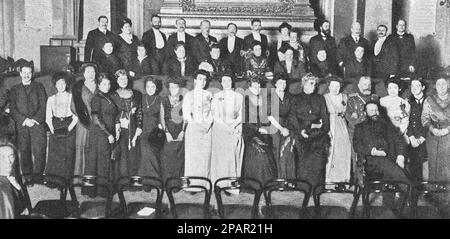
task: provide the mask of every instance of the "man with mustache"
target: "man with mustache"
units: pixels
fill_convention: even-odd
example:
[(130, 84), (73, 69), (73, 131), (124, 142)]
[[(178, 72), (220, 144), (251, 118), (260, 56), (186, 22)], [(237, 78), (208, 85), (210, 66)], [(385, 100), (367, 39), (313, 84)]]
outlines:
[(146, 49), (149, 56), (154, 59), (157, 64), (157, 68), (159, 69), (159, 73), (163, 71), (163, 67), (165, 56), (164, 48), (166, 45), (166, 35), (160, 31), (161, 25), (161, 17), (157, 15), (153, 15), (151, 19), (152, 24), (152, 28), (144, 33), (142, 38), (142, 42), (145, 46)]
[(175, 25), (177, 29), (177, 31), (169, 36), (167, 41), (166, 52), (166, 59), (173, 58), (171, 57), (176, 57), (175, 50), (175, 44), (176, 46), (178, 42), (183, 42), (185, 47), (186, 53), (187, 55), (191, 56), (192, 54), (191, 49), (191, 45), (194, 38), (194, 37), (189, 34), (185, 32), (186, 26), (186, 20), (183, 18), (178, 18), (175, 23)]
[(84, 58), (84, 62), (98, 62), (103, 55), (103, 46), (105, 42), (112, 42), (114, 49), (117, 45), (117, 37), (115, 34), (108, 30), (108, 18), (105, 16), (100, 16), (98, 19), (98, 28), (93, 30), (89, 32), (86, 40)]
[(309, 60), (310, 64), (314, 65), (318, 65), (322, 64), (317, 57), (319, 52), (324, 50), (326, 54), (326, 62), (328, 67), (328, 71), (333, 75), (337, 74), (337, 64), (336, 60), (337, 56), (337, 48), (335, 38), (331, 36), (330, 23), (327, 19), (321, 22), (319, 29), (319, 34), (311, 38), (310, 43)]
[[(364, 105), (368, 102), (373, 102), (378, 101), (378, 96), (374, 94), (371, 94), (371, 78), (367, 76), (364, 76), (359, 79), (358, 84), (358, 92), (349, 95), (345, 116), (348, 122), (348, 129), (351, 143), (353, 142), (353, 138), (354, 132), (356, 125), (360, 124), (365, 120), (365, 116)], [(353, 178), (354, 182), (362, 183), (363, 165), (357, 165), (357, 161), (356, 156), (354, 149), (352, 149), (352, 158)]]
[(395, 76), (398, 74), (399, 56), (399, 52), (397, 44), (393, 36), (387, 36), (388, 27), (384, 25), (379, 25), (377, 29), (378, 38), (372, 45), (371, 49), (373, 49), (374, 56), (373, 59), (373, 66), (374, 68), (372, 85), (377, 94), (381, 97), (383, 97), (387, 95), (386, 87), (384, 83), (386, 80)]
[(212, 44), (217, 43), (218, 43), (217, 39), (214, 37), (210, 35), (211, 24), (209, 20), (203, 20), (200, 24), (200, 28), (201, 32), (194, 39), (192, 45), (192, 50), (193, 56), (196, 61), (197, 65), (204, 61), (207, 61), (211, 59), (210, 52)]
[(353, 56), (355, 51), (357, 47), (362, 47), (366, 50), (365, 54), (366, 58), (372, 55), (368, 52), (369, 48), (369, 41), (362, 36), (361, 35), (361, 24), (358, 22), (354, 22), (351, 27), (351, 34), (341, 39), (338, 48), (337, 60), (340, 67), (345, 67), (352, 62)]
[(221, 52), (221, 58), (225, 59), (231, 64), (231, 68), (232, 72), (236, 75), (242, 75), (243, 67), (243, 60), (242, 55), (244, 54), (243, 49), (243, 39), (236, 36), (238, 30), (237, 25), (233, 23), (229, 23), (227, 28), (228, 32), (228, 36), (220, 40), (219, 44)]
[(358, 161), (365, 162), (366, 181), (397, 181), (409, 184), (412, 182), (406, 175), (403, 169), (403, 165), (406, 153), (406, 146), (402, 136), (397, 128), (385, 117), (380, 116), (379, 107), (378, 102), (370, 101), (365, 104), (366, 120), (356, 126), (354, 134), (353, 146), (358, 156)]

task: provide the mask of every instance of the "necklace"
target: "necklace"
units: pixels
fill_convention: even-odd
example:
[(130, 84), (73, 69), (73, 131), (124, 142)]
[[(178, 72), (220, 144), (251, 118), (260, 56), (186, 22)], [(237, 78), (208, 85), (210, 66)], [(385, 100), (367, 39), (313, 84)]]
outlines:
[(145, 98), (147, 107), (145, 108), (149, 109), (151, 105), (152, 106), (155, 102), (157, 97), (155, 96), (151, 104), (149, 106), (148, 100), (148, 96), (147, 94)]

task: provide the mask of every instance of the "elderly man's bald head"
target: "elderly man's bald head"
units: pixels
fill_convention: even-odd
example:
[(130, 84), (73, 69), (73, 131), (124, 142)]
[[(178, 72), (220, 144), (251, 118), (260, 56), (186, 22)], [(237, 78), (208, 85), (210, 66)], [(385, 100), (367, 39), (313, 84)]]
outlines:
[(352, 35), (357, 36), (359, 36), (361, 33), (361, 24), (359, 22), (356, 22), (352, 23), (351, 27), (351, 31)]

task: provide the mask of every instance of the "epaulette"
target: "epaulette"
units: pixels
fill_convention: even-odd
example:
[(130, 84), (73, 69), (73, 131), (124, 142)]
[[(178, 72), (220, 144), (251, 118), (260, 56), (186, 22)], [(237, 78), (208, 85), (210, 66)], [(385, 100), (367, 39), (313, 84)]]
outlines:
[(358, 96), (358, 93), (353, 93), (348, 95), (350, 96), (348, 97), (354, 97)]

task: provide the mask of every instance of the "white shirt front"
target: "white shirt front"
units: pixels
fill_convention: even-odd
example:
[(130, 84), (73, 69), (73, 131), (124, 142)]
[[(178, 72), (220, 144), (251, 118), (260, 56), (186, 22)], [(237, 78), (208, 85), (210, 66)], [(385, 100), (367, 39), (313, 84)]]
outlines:
[(186, 43), (185, 39), (186, 37), (185, 32), (181, 32), (177, 31), (177, 41), (181, 41), (185, 43)]
[(235, 45), (235, 41), (236, 37), (234, 36), (229, 36), (228, 39), (228, 49), (229, 53), (232, 53), (234, 51)]
[(156, 29), (152, 28), (155, 36), (156, 47), (157, 49), (161, 49), (163, 48), (165, 44), (164, 45), (164, 40), (160, 31)]
[(262, 42), (261, 38), (261, 34), (260, 33), (252, 32), (252, 33), (254, 40), (261, 42)]
[(386, 39), (386, 37), (381, 37), (383, 38), (379, 38), (376, 43), (375, 46), (374, 52), (375, 56), (379, 55), (379, 54), (381, 51), (383, 45)]
[(292, 69), (292, 61), (286, 61), (285, 60), (286, 64), (287, 73), (290, 74)]

